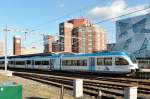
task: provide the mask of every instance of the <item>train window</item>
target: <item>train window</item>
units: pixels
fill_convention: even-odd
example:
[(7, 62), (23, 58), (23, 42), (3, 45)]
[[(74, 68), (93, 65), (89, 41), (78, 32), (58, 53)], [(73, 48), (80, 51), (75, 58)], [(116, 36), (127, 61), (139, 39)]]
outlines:
[(11, 64), (14, 64), (14, 61), (11, 61)]
[(35, 65), (41, 65), (41, 61), (35, 61)]
[(97, 58), (97, 65), (103, 65), (103, 63), (104, 59), (102, 58)]
[(118, 58), (120, 57), (116, 58), (115, 59), (115, 64), (118, 65), (129, 65), (128, 61), (123, 58)]
[(104, 65), (112, 65), (112, 58), (104, 58)]
[(12, 61), (8, 61), (8, 64), (12, 63), (10, 62)]
[(66, 66), (67, 64), (67, 60), (63, 60), (62, 63), (63, 66)]
[(42, 65), (49, 65), (49, 61), (42, 61)]
[(25, 65), (25, 61), (16, 61), (16, 65)]
[(83, 60), (83, 66), (87, 66), (87, 60)]
[(70, 66), (72, 66), (72, 61), (70, 60), (68, 60), (67, 64)]
[(0, 65), (3, 65), (4, 63), (4, 61), (0, 61)]
[(14, 64), (14, 62), (12, 61), (7, 62), (10, 64)]
[(87, 60), (63, 60), (62, 63), (63, 66), (87, 66)]
[(77, 66), (77, 60), (72, 60), (72, 64), (73, 66)]
[(79, 63), (78, 67), (79, 66), (87, 66), (87, 60), (80, 60), (78, 61)]
[(27, 64), (31, 64), (31, 61), (29, 60), (27, 60)]

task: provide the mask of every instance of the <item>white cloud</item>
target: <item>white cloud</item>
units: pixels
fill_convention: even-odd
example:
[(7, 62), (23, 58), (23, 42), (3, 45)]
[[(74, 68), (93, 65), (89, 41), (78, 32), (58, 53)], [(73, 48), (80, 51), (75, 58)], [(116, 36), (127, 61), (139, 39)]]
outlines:
[(126, 7), (126, 2), (125, 4), (124, 0), (115, 0), (110, 6), (106, 6), (100, 7), (96, 6), (98, 7), (95, 7), (89, 11), (89, 15), (92, 17), (95, 17), (100, 16), (110, 18), (110, 17), (114, 17), (119, 14), (123, 11), (124, 11), (124, 10)]
[(106, 6), (100, 7), (97, 6), (91, 9), (88, 13), (91, 18), (103, 17), (104, 18), (113, 18), (118, 16), (121, 15), (132, 12), (139, 10), (141, 10), (143, 11), (138, 12), (130, 15), (131, 16), (139, 15), (148, 13), (150, 11), (148, 10), (142, 10), (142, 8), (143, 9), (147, 6), (149, 5), (142, 5), (134, 7), (127, 7), (127, 3), (126, 5), (125, 0), (114, 0), (110, 6)]

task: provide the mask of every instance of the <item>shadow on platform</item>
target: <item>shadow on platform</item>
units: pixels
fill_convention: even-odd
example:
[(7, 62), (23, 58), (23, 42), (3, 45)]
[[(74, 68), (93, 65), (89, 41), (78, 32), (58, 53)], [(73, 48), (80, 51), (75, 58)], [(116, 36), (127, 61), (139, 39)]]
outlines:
[(47, 99), (49, 98), (45, 98), (37, 97), (28, 97), (25, 99)]

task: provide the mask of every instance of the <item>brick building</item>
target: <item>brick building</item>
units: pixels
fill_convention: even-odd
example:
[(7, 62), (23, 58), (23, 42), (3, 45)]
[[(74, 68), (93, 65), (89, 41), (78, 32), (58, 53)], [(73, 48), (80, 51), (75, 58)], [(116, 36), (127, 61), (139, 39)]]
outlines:
[(13, 39), (13, 54), (16, 55), (21, 55), (21, 37), (19, 36), (14, 36)]
[(89, 25), (90, 23), (88, 19), (83, 18), (79, 19), (72, 19), (67, 22), (73, 24), (73, 28), (75, 28), (85, 25)]
[(60, 51), (68, 52), (72, 52), (72, 35), (74, 28), (76, 28), (90, 23), (89, 22), (87, 19), (73, 19), (71, 20), (67, 21), (69, 22), (60, 23), (59, 28), (59, 34), (60, 38), (59, 36), (60, 47)]
[(73, 34), (73, 39), (72, 44), (73, 42), (72, 47), (72, 51), (78, 53), (89, 53), (105, 50), (106, 48), (106, 33), (104, 29), (97, 26), (91, 25), (87, 26), (82, 26), (74, 29)]
[(60, 51), (68, 52), (72, 52), (72, 42), (71, 44), (72, 40), (72, 34), (73, 24), (65, 22), (64, 23), (60, 23), (59, 28), (59, 37), (60, 47)]
[(86, 19), (74, 19), (70, 20), (68, 22), (60, 23), (59, 28), (59, 33), (60, 51), (68, 52), (83, 53), (89, 53), (97, 51), (101, 51), (106, 49), (106, 33), (104, 29), (95, 25), (93, 25)]
[(56, 41), (52, 42), (52, 52), (59, 52), (59, 41), (57, 39)]
[(32, 54), (40, 53), (36, 47), (27, 47), (29, 48), (25, 47), (21, 47), (21, 55)]

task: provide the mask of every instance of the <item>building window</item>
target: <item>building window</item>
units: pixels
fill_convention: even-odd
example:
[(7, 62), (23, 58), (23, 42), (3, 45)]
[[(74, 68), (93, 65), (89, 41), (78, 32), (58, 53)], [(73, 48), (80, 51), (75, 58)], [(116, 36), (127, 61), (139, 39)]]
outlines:
[(65, 31), (62, 29), (59, 31), (62, 33)]
[(60, 24), (60, 27), (61, 29), (64, 28), (64, 24)]

